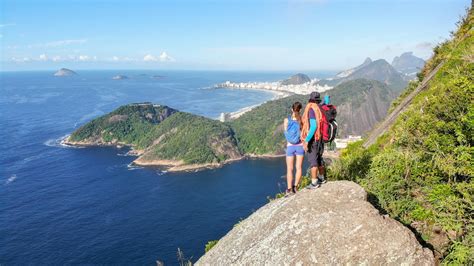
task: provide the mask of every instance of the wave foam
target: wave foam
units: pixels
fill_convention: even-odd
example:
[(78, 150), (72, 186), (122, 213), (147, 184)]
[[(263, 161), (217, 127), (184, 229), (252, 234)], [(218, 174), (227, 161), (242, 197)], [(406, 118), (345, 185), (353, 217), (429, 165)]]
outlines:
[(137, 170), (142, 169), (145, 167), (138, 166), (133, 164), (133, 162), (127, 165), (128, 170)]
[(64, 148), (84, 148), (79, 146), (74, 146), (66, 144), (65, 141), (70, 135), (70, 133), (59, 138), (53, 139), (49, 139), (43, 143), (45, 145), (49, 147)]
[(15, 180), (17, 179), (17, 175), (15, 174), (11, 175), (5, 182), (5, 185), (7, 185), (11, 183)]

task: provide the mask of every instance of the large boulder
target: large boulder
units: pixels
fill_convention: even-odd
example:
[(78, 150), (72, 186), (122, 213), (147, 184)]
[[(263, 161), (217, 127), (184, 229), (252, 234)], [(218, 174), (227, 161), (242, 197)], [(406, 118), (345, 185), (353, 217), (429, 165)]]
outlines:
[(359, 265), (435, 265), (433, 253), (428, 249), (421, 246), (411, 231), (396, 220), (381, 215), (367, 200), (367, 193), (357, 184), (347, 181), (328, 182), (317, 190), (304, 190), (291, 197), (275, 200), (264, 206), (236, 226), (195, 264), (200, 265)]

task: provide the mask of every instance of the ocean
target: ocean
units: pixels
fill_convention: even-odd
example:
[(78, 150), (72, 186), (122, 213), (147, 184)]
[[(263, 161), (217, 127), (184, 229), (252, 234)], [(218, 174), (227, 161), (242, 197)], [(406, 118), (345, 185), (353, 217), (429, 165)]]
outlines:
[[(285, 167), (284, 158), (244, 160), (226, 165), (221, 168), (196, 172), (166, 173), (154, 168), (130, 167), (134, 157), (126, 156), (127, 148), (75, 148), (60, 146), (60, 140), (83, 124), (124, 104), (139, 102), (150, 102), (166, 105), (183, 111), (218, 119), (220, 112), (231, 112), (272, 99), (275, 95), (268, 91), (211, 89), (212, 85), (226, 81), (272, 81), (286, 78), (294, 73), (231, 72), (122, 70), (118, 71), (79, 71), (76, 77), (54, 77), (52, 71), (22, 72), (0, 72), (0, 264), (155, 264), (158, 259), (166, 264), (178, 264), (177, 251), (178, 247), (190, 261), (196, 261), (204, 252), (204, 246), (209, 241), (221, 238), (237, 223), (268, 202), (267, 196), (272, 196), (285, 189)], [(127, 75), (129, 79), (111, 80), (117, 74)], [(163, 76), (154, 80), (153, 75)]]

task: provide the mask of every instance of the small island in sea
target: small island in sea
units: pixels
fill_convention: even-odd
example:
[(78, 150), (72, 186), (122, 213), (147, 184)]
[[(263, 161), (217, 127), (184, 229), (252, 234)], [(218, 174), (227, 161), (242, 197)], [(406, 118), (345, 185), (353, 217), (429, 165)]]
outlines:
[(59, 69), (56, 73), (55, 71), (54, 76), (60, 77), (71, 76), (77, 75), (78, 74), (74, 71), (66, 68), (63, 68)]

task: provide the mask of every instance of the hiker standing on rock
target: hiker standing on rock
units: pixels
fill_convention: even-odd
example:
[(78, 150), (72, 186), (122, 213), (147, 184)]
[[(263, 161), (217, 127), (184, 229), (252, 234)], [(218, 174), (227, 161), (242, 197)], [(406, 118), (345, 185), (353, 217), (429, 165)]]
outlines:
[[(310, 164), (311, 178), (311, 183), (306, 187), (309, 189), (313, 189), (317, 188), (326, 181), (324, 177), (325, 171), (323, 158), (324, 146), (321, 136), (320, 124), (322, 117), (321, 111), (318, 105), (321, 103), (321, 97), (319, 92), (312, 92), (307, 105), (306, 105), (302, 119), (302, 126), (301, 139), (303, 142), (303, 147), (307, 154), (308, 160)], [(329, 97), (326, 97), (327, 101), (329, 101)]]
[[(285, 197), (295, 193), (300, 182), (302, 174), (302, 166), (305, 150), (304, 152), (303, 143), (301, 140), (301, 135), (302, 121), (300, 111), (302, 109), (302, 105), (300, 102), (296, 102), (291, 106), (292, 114), (284, 119), (284, 134), (287, 141), (286, 157), (287, 173), (287, 188), (285, 192)], [(294, 164), (296, 169), (295, 178), (295, 184), (293, 184), (293, 176)], [(295, 156), (296, 158), (296, 164), (295, 161)]]

